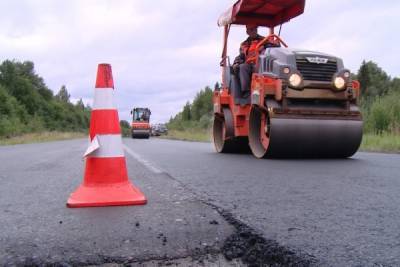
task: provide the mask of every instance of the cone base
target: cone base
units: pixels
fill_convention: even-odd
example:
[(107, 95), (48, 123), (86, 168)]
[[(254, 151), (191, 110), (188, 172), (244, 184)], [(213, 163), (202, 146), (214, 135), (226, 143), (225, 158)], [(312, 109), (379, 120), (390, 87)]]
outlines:
[(123, 183), (119, 183), (107, 185), (97, 185), (99, 184), (89, 186), (82, 184), (71, 194), (68, 200), (66, 205), (70, 208), (89, 207), (112, 206), (140, 205), (146, 204), (147, 200), (143, 193), (139, 189), (135, 187), (129, 182), (125, 182)]

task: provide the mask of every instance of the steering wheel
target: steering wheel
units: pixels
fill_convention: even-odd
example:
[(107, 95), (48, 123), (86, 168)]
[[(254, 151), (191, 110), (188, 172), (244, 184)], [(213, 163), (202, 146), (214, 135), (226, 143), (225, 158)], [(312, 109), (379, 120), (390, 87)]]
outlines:
[(278, 35), (274, 34), (269, 34), (271, 35), (266, 36), (263, 40), (258, 43), (257, 47), (258, 51), (264, 44), (269, 43), (277, 45), (278, 45), (282, 44), (285, 48), (289, 47), (287, 45)]
[(279, 46), (282, 44), (285, 48), (289, 47), (287, 45), (278, 35), (274, 34), (271, 34), (267, 36), (262, 40), (258, 43), (256, 48), (257, 54), (253, 57), (250, 58), (245, 61), (248, 62), (255, 62), (257, 65), (258, 61), (258, 57), (260, 52), (264, 47), (265, 43), (269, 43), (275, 46)]

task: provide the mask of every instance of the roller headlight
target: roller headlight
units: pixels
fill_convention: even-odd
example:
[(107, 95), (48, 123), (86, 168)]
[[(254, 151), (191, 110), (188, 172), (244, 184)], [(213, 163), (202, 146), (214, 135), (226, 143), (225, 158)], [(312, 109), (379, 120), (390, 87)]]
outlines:
[(293, 87), (298, 87), (300, 86), (302, 82), (302, 78), (299, 74), (295, 73), (289, 76), (289, 84)]
[(334, 80), (334, 84), (337, 89), (339, 90), (344, 89), (346, 83), (345, 82), (344, 78), (340, 77), (336, 77)]
[(284, 67), (283, 70), (284, 75), (285, 74), (289, 74), (290, 72), (290, 68), (288, 67)]

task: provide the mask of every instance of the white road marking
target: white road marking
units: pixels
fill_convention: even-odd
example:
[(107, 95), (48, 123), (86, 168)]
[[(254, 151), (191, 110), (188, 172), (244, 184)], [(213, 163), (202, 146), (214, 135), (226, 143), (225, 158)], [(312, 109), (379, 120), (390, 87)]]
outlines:
[(141, 163), (142, 164), (148, 169), (153, 172), (157, 174), (159, 174), (163, 173), (163, 171), (157, 167), (152, 163), (148, 161), (138, 154), (133, 151), (128, 147), (125, 145), (123, 145), (124, 150), (131, 156)]

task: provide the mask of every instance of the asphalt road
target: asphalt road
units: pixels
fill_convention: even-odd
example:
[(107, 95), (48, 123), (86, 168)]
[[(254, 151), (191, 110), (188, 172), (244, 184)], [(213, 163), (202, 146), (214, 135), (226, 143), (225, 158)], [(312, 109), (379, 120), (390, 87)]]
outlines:
[(258, 160), (250, 155), (219, 154), (214, 152), (212, 145), (208, 143), (185, 142), (156, 139), (148, 140), (127, 140), (126, 145), (161, 170), (167, 173), (208, 201), (224, 209), (232, 212), (234, 216), (256, 230), (261, 232), (265, 238), (275, 240), (280, 244), (291, 249), (315, 256), (319, 261), (318, 265), (329, 266), (400, 266), (400, 154), (358, 153), (350, 159), (338, 160)]
[[(353, 158), (344, 160), (258, 160), (250, 155), (216, 154), (210, 143), (184, 142), (151, 138), (147, 140), (124, 139), (128, 168), (131, 179), (148, 197), (149, 202), (146, 206), (77, 209), (69, 209), (64, 206), (68, 196), (82, 180), (84, 163), (80, 158), (86, 147), (86, 140), (80, 140), (0, 147), (0, 265), (34, 263), (90, 264), (140, 262), (161, 259), (181, 259), (189, 257), (198, 258), (205, 255), (223, 255), (229, 258), (241, 257), (247, 263), (256, 263), (261, 256), (281, 265), (299, 263), (305, 265), (330, 266), (400, 266), (400, 155), (369, 153), (357, 153)], [(214, 259), (215, 266), (229, 264), (218, 257)], [(239, 248), (252, 251), (248, 253), (233, 253)], [(246, 242), (238, 242), (246, 237)]]
[[(75, 140), (58, 142), (0, 147), (0, 266), (9, 265), (24, 266), (58, 265), (63, 266), (92, 265), (107, 263), (148, 262), (152, 260), (181, 259), (185, 262), (190, 257), (201, 260), (202, 255), (217, 254), (225, 239), (233, 233), (234, 228), (223, 219), (216, 210), (196, 199), (194, 195), (164, 173), (153, 173), (131, 157), (127, 156), (128, 170), (131, 180), (146, 194), (149, 204), (141, 206), (69, 209), (65, 207), (69, 194), (82, 182), (84, 163), (81, 157), (87, 146), (87, 140)], [(221, 259), (216, 257), (217, 266)]]

